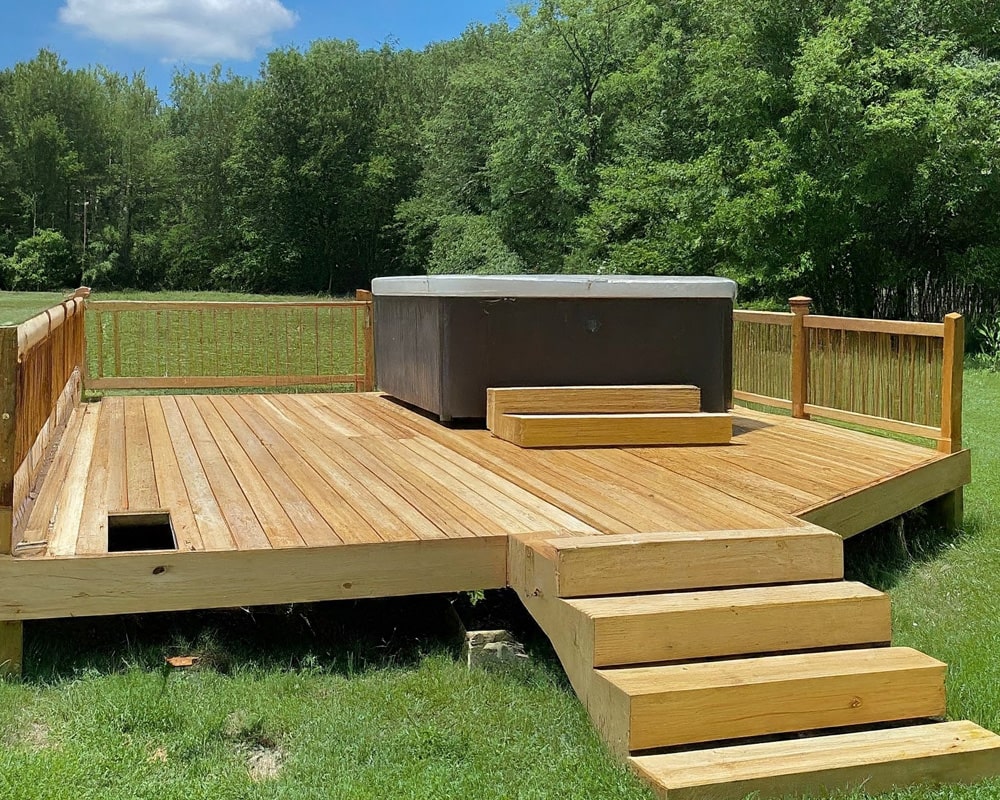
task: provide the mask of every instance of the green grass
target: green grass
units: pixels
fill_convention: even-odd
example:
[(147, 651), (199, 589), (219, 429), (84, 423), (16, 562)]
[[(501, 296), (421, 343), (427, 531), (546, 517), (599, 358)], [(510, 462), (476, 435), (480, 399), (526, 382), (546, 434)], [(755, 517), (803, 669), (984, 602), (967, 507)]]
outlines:
[(16, 292), (0, 291), (0, 326), (14, 325), (18, 324), (64, 300), (69, 295), (64, 293), (24, 292)]
[[(527, 641), (531, 659), (518, 667), (470, 672), (463, 667), (447, 625), (447, 600), (422, 598), (241, 611), (26, 623), (28, 668), (23, 682), (0, 683), (0, 797), (11, 800), (46, 798), (214, 798), (571, 798), (648, 800), (647, 790), (604, 752), (543, 637), (507, 597), (494, 595), (471, 611), (488, 625), (507, 624)], [(966, 439), (975, 456), (975, 482), (967, 492), (967, 532), (951, 538), (929, 531), (917, 514), (847, 542), (849, 574), (891, 592), (896, 644), (916, 647), (949, 663), (949, 714), (1000, 730), (1000, 520), (1000, 417), (996, 414), (1000, 375), (972, 369), (966, 379)], [(993, 800), (1000, 795), (1000, 780), (972, 787), (916, 788), (883, 796), (897, 800)], [(197, 670), (165, 671), (163, 657), (192, 652), (204, 660)], [(248, 769), (270, 755), (282, 763), (275, 778), (254, 781)]]

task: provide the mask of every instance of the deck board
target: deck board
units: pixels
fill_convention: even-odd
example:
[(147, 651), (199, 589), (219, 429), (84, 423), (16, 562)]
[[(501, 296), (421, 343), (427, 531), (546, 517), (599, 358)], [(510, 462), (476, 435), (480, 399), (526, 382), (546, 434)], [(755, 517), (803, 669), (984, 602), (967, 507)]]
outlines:
[(111, 397), (78, 409), (25, 526), (26, 539), (48, 542), (48, 548), (24, 554), (25, 559), (105, 554), (109, 511), (169, 510), (181, 551), (265, 550), (395, 542), (426, 543), (544, 531), (574, 531), (583, 534), (776, 528), (802, 524), (796, 514), (848, 501), (852, 493), (936, 463), (942, 457), (931, 450), (816, 422), (736, 409), (734, 442), (726, 446), (523, 450), (480, 429), (450, 428), (380, 394)]

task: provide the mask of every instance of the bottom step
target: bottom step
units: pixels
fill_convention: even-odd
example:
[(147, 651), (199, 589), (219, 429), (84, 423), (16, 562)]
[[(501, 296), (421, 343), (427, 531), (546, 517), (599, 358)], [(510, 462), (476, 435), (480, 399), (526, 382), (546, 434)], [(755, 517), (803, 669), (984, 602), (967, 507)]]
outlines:
[(969, 783), (1000, 774), (1000, 737), (970, 722), (965, 721), (923, 725), (699, 750), (630, 758), (633, 767), (651, 784), (659, 797), (673, 800), (739, 800), (756, 791), (763, 798), (807, 794), (821, 795), (863, 786), (868, 794), (916, 784)]

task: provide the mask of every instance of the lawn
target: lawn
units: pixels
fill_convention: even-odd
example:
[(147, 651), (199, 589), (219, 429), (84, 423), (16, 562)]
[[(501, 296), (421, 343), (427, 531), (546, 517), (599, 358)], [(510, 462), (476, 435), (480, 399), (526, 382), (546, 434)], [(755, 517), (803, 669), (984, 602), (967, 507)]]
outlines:
[(0, 291), (0, 326), (16, 325), (66, 299), (69, 293), (37, 292), (18, 292)]
[[(0, 684), (0, 797), (11, 800), (54, 798), (234, 798), (649, 798), (647, 790), (604, 752), (543, 637), (510, 598), (498, 593), (472, 608), (465, 597), (336, 603), (256, 610), (27, 623), (27, 666), (24, 681)], [(907, 520), (904, 540), (895, 524), (848, 542), (849, 573), (892, 593), (896, 643), (916, 647), (949, 663), (949, 713), (1000, 730), (1000, 595), (995, 584), (1000, 571), (1000, 423), (995, 411), (1000, 375), (976, 370), (966, 373), (966, 440), (975, 453), (975, 483), (967, 492), (967, 533), (951, 539), (927, 532), (916, 517)], [(516, 667), (470, 672), (461, 663), (449, 618), (453, 600), (465, 615), (511, 626), (528, 644), (531, 660)], [(1000, 780), (974, 787), (908, 790), (887, 796), (907, 800), (997, 798)], [(164, 656), (198, 654), (201, 664), (187, 671), (164, 668)]]

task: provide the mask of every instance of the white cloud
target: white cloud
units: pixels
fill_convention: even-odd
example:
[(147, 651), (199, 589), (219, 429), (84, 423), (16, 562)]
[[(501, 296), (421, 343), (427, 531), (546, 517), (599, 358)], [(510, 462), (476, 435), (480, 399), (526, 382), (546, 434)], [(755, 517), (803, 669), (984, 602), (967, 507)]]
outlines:
[(102, 40), (155, 51), (163, 58), (208, 61), (232, 59), (245, 60), (252, 58), (256, 49), (271, 46), (273, 33), (293, 27), (298, 17), (278, 0), (67, 0), (59, 12), (59, 20)]

